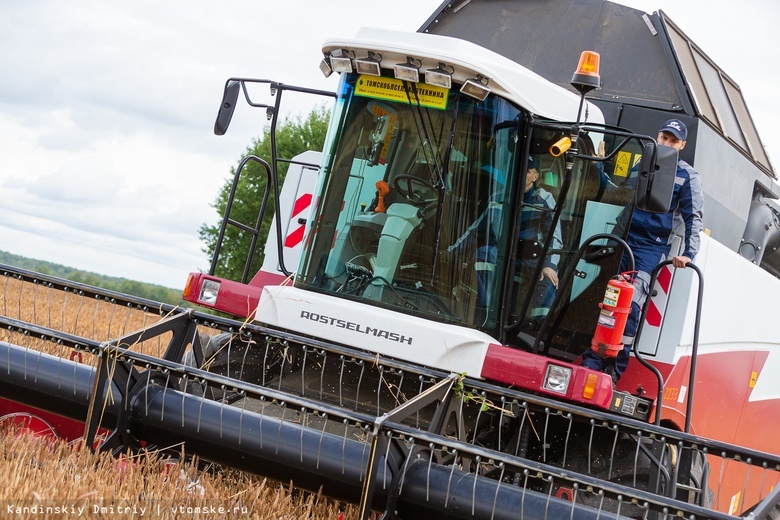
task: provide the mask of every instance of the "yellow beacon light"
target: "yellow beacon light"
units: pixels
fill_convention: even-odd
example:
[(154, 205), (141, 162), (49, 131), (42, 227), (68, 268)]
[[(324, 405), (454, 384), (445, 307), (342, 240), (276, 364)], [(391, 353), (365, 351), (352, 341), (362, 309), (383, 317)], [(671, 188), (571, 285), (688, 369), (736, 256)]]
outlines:
[(584, 94), (592, 90), (600, 87), (600, 76), (599, 67), (600, 55), (592, 51), (582, 51), (578, 65), (570, 83), (582, 94)]
[(591, 51), (582, 51), (577, 69), (577, 73), (585, 75), (599, 77), (599, 66), (600, 56), (598, 53)]

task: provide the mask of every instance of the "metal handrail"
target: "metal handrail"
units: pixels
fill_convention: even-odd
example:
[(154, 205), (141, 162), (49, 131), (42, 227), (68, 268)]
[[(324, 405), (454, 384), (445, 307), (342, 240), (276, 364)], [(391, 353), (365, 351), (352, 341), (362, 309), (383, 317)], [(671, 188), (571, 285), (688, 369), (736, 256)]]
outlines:
[[(696, 368), (698, 353), (698, 340), (699, 336), (704, 285), (703, 275), (699, 267), (692, 263), (688, 263), (686, 268), (691, 268), (698, 275), (698, 289), (696, 311), (692, 344), (688, 391), (686, 398), (686, 414), (684, 428), (685, 434), (690, 432)], [(664, 386), (663, 377), (658, 370), (641, 355), (637, 347), (643, 328), (646, 314), (650, 304), (649, 296), (644, 303), (633, 349), (633, 353), (639, 362), (654, 373), (658, 381), (658, 388), (656, 409), (655, 424), (660, 426), (661, 414), (661, 408), (663, 401)], [(653, 287), (661, 270), (665, 267), (673, 264), (672, 260), (667, 260), (658, 264), (652, 273), (649, 285)]]

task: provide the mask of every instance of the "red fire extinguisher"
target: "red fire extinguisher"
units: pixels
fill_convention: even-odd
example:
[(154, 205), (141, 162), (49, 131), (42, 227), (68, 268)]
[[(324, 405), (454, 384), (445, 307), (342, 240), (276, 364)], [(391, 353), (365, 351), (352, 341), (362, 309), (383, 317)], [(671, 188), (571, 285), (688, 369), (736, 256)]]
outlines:
[(609, 280), (603, 301), (598, 305), (601, 309), (591, 346), (592, 350), (602, 357), (607, 358), (615, 358), (623, 348), (622, 339), (627, 319), (630, 312), (634, 289), (629, 277), (630, 273), (626, 272)]

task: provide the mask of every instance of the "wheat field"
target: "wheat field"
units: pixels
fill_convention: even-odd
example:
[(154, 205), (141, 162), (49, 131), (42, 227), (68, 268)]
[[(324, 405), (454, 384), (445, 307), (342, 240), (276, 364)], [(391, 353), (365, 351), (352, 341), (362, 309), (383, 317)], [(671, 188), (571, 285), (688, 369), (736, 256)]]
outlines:
[[(130, 453), (116, 458), (106, 453), (95, 453), (85, 448), (81, 440), (56, 439), (53, 435), (34, 435), (6, 421), (0, 429), (0, 518), (28, 519), (55, 518), (183, 518), (336, 519), (357, 518), (357, 507), (338, 503), (320, 495), (295, 490), (294, 483), (279, 483), (230, 469), (213, 467), (183, 453), (174, 458), (153, 453), (134, 456)], [(122, 309), (103, 301), (89, 300), (7, 277), (0, 280), (0, 311), (6, 316), (102, 341), (134, 330), (161, 318), (155, 310)], [(71, 357), (71, 349), (1, 330), (0, 339), (63, 357)], [(166, 342), (165, 337), (130, 347), (159, 357)], [(84, 353), (77, 359), (84, 363), (94, 363), (91, 355)]]

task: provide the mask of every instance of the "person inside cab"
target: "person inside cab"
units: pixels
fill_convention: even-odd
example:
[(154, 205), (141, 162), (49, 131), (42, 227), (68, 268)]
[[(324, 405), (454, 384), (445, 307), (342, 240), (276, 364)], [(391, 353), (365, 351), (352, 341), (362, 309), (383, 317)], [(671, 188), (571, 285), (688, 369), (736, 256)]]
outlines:
[[(556, 203), (552, 193), (539, 186), (540, 172), (537, 166), (540, 157), (529, 156), (526, 164), (523, 200), (521, 204), (519, 221), (515, 229), (518, 234), (519, 246), (514, 279), (518, 282), (513, 304), (518, 308), (528, 291), (534, 292), (527, 314), (529, 320), (538, 321), (548, 314), (558, 284), (558, 267), (559, 255), (554, 253), (542, 255), (545, 243), (552, 228)], [(500, 215), (504, 208), (503, 192), (499, 191), (489, 202), (486, 208), (457, 241), (447, 249), (451, 252), (473, 242), (479, 245), (475, 250), (474, 267), (477, 277), (477, 309), (484, 309), (491, 300), (491, 292), (494, 288), (494, 277), (497, 266), (497, 245), (500, 233)], [(562, 244), (560, 224), (556, 224), (549, 250), (561, 250)], [(483, 166), (484, 173), (500, 181), (505, 178), (503, 173), (488, 166)], [(544, 263), (536, 284), (533, 279), (541, 258)]]
[[(553, 253), (563, 247), (560, 222), (556, 223), (552, 236), (552, 241), (546, 255), (541, 255), (553, 225), (556, 200), (552, 194), (539, 185), (541, 157), (531, 155), (528, 159), (521, 213), (518, 231), (519, 244), (517, 270), (520, 286), (518, 293), (518, 298), (524, 298), (530, 289), (534, 292), (525, 317), (534, 324), (548, 315), (559, 282), (558, 273), (559, 254)], [(541, 260), (544, 264), (537, 280), (533, 279)]]

